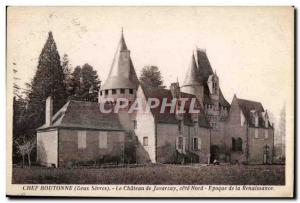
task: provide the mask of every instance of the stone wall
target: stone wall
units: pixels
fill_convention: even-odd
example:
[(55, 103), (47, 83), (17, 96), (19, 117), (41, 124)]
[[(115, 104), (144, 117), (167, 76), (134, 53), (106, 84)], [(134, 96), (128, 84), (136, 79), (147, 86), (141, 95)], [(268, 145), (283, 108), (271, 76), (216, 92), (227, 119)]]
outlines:
[[(269, 128), (270, 129), (258, 128), (249, 128), (249, 164), (263, 164), (268, 163), (268, 164), (272, 163), (273, 149), (273, 129)], [(268, 159), (264, 161), (265, 148), (266, 144), (269, 148), (267, 158)], [(255, 135), (255, 130), (257, 130), (258, 136), (256, 139)], [(265, 136), (265, 131), (269, 132), (268, 133), (267, 139)]]
[(56, 130), (51, 130), (47, 131), (37, 132), (37, 162), (41, 165), (49, 167), (53, 166), (57, 167), (58, 162), (57, 158), (58, 158), (57, 152), (58, 146), (58, 131)]
[[(77, 164), (91, 164), (114, 163), (123, 163), (124, 159), (124, 154), (125, 150), (124, 145), (125, 133), (118, 131), (100, 131), (86, 130), (86, 148), (78, 148), (78, 134), (79, 130), (60, 129), (59, 132), (59, 144), (58, 148), (59, 152), (59, 167), (70, 166)], [(99, 139), (99, 132), (101, 137), (105, 132), (107, 135), (107, 143), (106, 147), (100, 146)]]
[[(154, 117), (150, 111), (148, 112), (144, 112), (138, 111), (135, 118), (137, 123), (136, 129), (134, 129), (135, 134), (137, 138), (137, 162), (140, 163), (150, 163), (148, 162), (156, 163), (156, 137), (155, 124)], [(140, 87), (137, 92), (137, 97), (141, 99), (141, 105), (142, 109), (146, 109), (145, 108), (147, 104), (147, 101), (142, 89)], [(144, 147), (143, 143), (144, 137), (148, 137), (148, 145)]]
[[(207, 163), (208, 161), (210, 150), (210, 134), (209, 129), (205, 128), (190, 126), (184, 126), (181, 134), (179, 134), (178, 129), (178, 124), (170, 124), (158, 123), (157, 126), (157, 161), (160, 163), (173, 163), (180, 162), (180, 155), (176, 151), (176, 139), (179, 135), (185, 138), (185, 153), (184, 157), (186, 158), (185, 162), (203, 163)], [(191, 140), (195, 137), (201, 139), (201, 150), (193, 150), (192, 145), (193, 141)]]

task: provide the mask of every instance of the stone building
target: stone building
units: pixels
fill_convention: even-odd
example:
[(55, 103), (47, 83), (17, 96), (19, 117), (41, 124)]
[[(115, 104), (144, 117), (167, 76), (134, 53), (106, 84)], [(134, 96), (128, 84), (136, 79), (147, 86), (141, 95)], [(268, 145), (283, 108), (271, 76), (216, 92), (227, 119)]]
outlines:
[(229, 139), (226, 139), (226, 147), (230, 153), (232, 162), (236, 162), (254, 164), (268, 164), (272, 163), (273, 152), (274, 142), (274, 130), (269, 121), (268, 114), (264, 109), (261, 103), (237, 98), (235, 94), (232, 102), (228, 120), (226, 127), (227, 131), (226, 134)]
[(268, 115), (261, 103), (253, 101), (238, 99), (235, 95), (231, 104), (231, 106), (227, 101), (223, 95), (219, 83), (219, 76), (213, 71), (205, 51), (198, 48), (192, 56), (190, 66), (186, 74), (185, 80), (182, 86), (182, 91), (195, 95), (204, 108), (205, 114), (212, 128), (211, 132), (210, 159), (211, 162), (215, 160), (222, 162), (257, 164), (268, 164), (272, 163), (274, 140), (274, 130), (269, 121)]
[[(140, 85), (130, 56), (130, 51), (127, 47), (122, 33), (112, 64), (108, 77), (100, 89), (98, 96), (98, 102), (76, 101), (70, 100), (52, 117), (52, 101), (50, 96), (46, 101), (46, 123), (37, 130), (37, 146), (38, 162), (43, 165), (61, 167), (77, 164), (100, 164), (108, 162), (119, 163), (185, 163), (189, 162), (198, 163), (207, 163), (210, 155), (210, 126), (205, 116), (203, 108), (194, 95), (181, 92), (180, 88), (178, 83), (173, 83), (169, 89), (150, 90)], [(147, 98), (157, 98), (161, 102), (165, 97), (169, 103), (174, 99), (178, 99), (176, 107), (182, 98), (187, 98), (186, 106), (195, 98), (198, 113), (180, 113), (177, 108), (174, 112), (168, 110), (160, 113), (161, 103), (157, 108), (153, 108), (148, 112), (128, 111), (138, 100), (142, 107), (150, 106), (147, 102)], [(104, 113), (101, 109), (101, 105), (106, 107), (119, 108), (118, 113)], [(183, 107), (187, 110), (188, 106)]]
[[(126, 44), (122, 33), (108, 76), (98, 93), (98, 102), (76, 101), (70, 100), (57, 112), (52, 117), (52, 100), (50, 96), (46, 102), (46, 121), (44, 125), (37, 129), (37, 160), (41, 165), (60, 167), (77, 165), (113, 163), (210, 163), (215, 160), (222, 162), (266, 164), (272, 162), (273, 150), (274, 131), (268, 120), (268, 115), (260, 103), (241, 99), (234, 97), (231, 105), (227, 102), (221, 90), (217, 73), (213, 71), (205, 51), (199, 49), (193, 54), (182, 87), (178, 82), (172, 83), (169, 89), (150, 89), (141, 85), (136, 74), (130, 55), (130, 51)], [(149, 101), (154, 98), (159, 102), (155, 107)], [(191, 106), (195, 107), (193, 112), (189, 111)], [(105, 112), (111, 109), (119, 111)], [(140, 109), (150, 109), (147, 111), (140, 111)]]
[(195, 53), (193, 53), (191, 59), (190, 66), (188, 70), (183, 84), (181, 90), (185, 92), (193, 94), (197, 97), (205, 111), (205, 114), (212, 128), (211, 133), (211, 161), (216, 160), (225, 159), (225, 132), (226, 120), (230, 109), (230, 105), (224, 97), (219, 84), (219, 79), (217, 74), (213, 71), (209, 61), (206, 54), (204, 50), (197, 49)]

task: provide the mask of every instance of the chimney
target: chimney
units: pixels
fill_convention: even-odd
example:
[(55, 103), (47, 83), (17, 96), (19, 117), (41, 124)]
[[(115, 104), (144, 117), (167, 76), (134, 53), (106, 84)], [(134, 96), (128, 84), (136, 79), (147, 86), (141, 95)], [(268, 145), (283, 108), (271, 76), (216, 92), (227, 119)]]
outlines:
[(49, 96), (48, 98), (47, 96), (46, 103), (46, 107), (45, 118), (45, 122), (46, 126), (51, 126), (52, 124), (53, 108), (53, 101), (51, 96)]
[(178, 82), (174, 83), (171, 83), (170, 89), (172, 94), (173, 98), (178, 98), (176, 99), (180, 98), (180, 87)]

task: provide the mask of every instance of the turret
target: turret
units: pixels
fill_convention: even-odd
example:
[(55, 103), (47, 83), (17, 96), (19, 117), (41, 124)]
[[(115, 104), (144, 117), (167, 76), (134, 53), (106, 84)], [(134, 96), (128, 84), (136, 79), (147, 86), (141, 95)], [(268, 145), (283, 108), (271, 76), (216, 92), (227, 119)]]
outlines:
[(200, 79), (199, 72), (197, 69), (197, 65), (196, 63), (194, 53), (191, 58), (191, 60), (189, 68), (186, 74), (184, 82), (181, 88), (181, 91), (187, 93), (195, 95), (196, 97), (199, 101), (202, 106), (203, 106), (204, 95), (203, 84), (201, 80)]
[(128, 50), (122, 31), (120, 40), (115, 54), (113, 60), (108, 77), (104, 83), (101, 87), (99, 93), (99, 103), (106, 102), (104, 101), (110, 100), (113, 102), (118, 98), (125, 98), (129, 100), (129, 103), (133, 102), (135, 98), (139, 83), (130, 55), (130, 50)]
[(210, 75), (208, 79), (207, 84), (209, 88), (210, 97), (215, 100), (219, 100), (219, 79), (217, 75), (216, 70), (215, 73)]

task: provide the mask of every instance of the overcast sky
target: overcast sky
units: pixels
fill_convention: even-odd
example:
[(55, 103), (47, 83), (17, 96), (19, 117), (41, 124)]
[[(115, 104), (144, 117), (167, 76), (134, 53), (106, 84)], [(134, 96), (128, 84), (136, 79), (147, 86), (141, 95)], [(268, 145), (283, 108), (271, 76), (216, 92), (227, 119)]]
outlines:
[(177, 79), (182, 83), (190, 61), (191, 55), (196, 46), (206, 50), (210, 63), (219, 76), (221, 88), (227, 100), (231, 103), (234, 92), (240, 98), (248, 99), (262, 102), (263, 106), (273, 113), (275, 117), (279, 116), (280, 109), (285, 102), (292, 100), (293, 84), (293, 9), (289, 7), (243, 7), (239, 8), (233, 7), (141, 7), (73, 7), (15, 8), (9, 7), (8, 12), (8, 23), (7, 42), (8, 54), (7, 61), (8, 69), (16, 68), (18, 72), (19, 82), (22, 86), (34, 76), (37, 67), (39, 55), (51, 29), (60, 55), (67, 54), (73, 67), (87, 63), (91, 65), (97, 70), (101, 80), (106, 79), (120, 35), (122, 26), (127, 45), (130, 50), (134, 66), (138, 74), (143, 66), (152, 64), (160, 68), (166, 86)]

